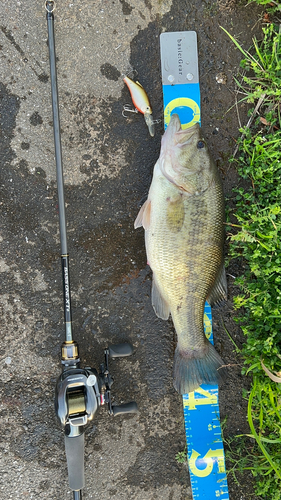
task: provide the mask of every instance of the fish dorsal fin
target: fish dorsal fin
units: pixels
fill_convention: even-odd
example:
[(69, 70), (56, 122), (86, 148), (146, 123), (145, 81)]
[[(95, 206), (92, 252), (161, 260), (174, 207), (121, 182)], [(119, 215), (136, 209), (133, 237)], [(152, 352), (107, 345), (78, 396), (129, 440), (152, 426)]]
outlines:
[(141, 82), (136, 81), (137, 84), (142, 88), (144, 87), (139, 83)]
[(143, 227), (145, 230), (149, 228), (150, 222), (151, 205), (151, 201), (148, 199), (142, 206), (140, 210), (134, 223), (134, 228), (137, 229), (135, 228)]
[(170, 312), (170, 309), (167, 303), (163, 298), (156, 282), (155, 278), (153, 276), (152, 287), (152, 305), (157, 316), (163, 320), (167, 320), (169, 316)]
[(227, 299), (227, 286), (226, 273), (224, 263), (222, 263), (215, 282), (213, 287), (207, 298), (208, 303), (213, 306), (214, 305), (220, 305), (226, 301)]

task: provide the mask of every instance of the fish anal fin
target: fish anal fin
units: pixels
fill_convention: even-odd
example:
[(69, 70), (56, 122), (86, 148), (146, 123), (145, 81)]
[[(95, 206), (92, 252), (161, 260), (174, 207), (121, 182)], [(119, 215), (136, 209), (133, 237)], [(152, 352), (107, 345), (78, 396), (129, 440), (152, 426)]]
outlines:
[(150, 200), (146, 200), (146, 201), (142, 206), (140, 210), (134, 223), (134, 228), (137, 229), (135, 228), (143, 227), (145, 230), (149, 228), (150, 222), (151, 206), (151, 202)]
[(152, 305), (157, 316), (163, 320), (167, 320), (169, 317), (170, 311), (169, 306), (162, 296), (154, 277), (153, 276), (152, 287), (152, 298), (151, 296)]
[(227, 284), (225, 268), (224, 263), (222, 263), (215, 282), (214, 285), (207, 298), (208, 303), (212, 306), (218, 305), (222, 305), (227, 299)]

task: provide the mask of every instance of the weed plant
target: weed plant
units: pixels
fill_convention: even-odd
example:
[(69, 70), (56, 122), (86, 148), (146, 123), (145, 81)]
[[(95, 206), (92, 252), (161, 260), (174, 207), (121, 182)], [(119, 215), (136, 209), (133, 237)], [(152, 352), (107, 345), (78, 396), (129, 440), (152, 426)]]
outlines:
[(246, 72), (251, 71), (253, 76), (243, 76), (241, 86), (246, 93), (248, 102), (254, 103), (261, 98), (260, 115), (253, 120), (251, 128), (241, 129), (241, 137), (238, 143), (238, 156), (231, 160), (236, 163), (241, 182), (235, 191), (235, 208), (232, 214), (235, 218), (235, 224), (229, 226), (230, 240), (230, 258), (239, 260), (243, 273), (236, 281), (242, 291), (234, 300), (234, 306), (237, 311), (236, 321), (240, 324), (245, 336), (245, 343), (242, 349), (245, 364), (242, 372), (253, 375), (252, 390), (247, 396), (248, 402), (248, 419), (250, 435), (236, 437), (235, 446), (230, 441), (228, 456), (233, 465), (232, 473), (248, 469), (256, 479), (256, 494), (261, 498), (267, 500), (281, 500), (281, 384), (272, 381), (263, 370), (262, 363), (273, 373), (281, 376), (281, 240), (281, 127), (280, 110), (281, 84), (281, 29), (270, 23), (263, 31), (265, 35), (261, 44), (254, 40), (253, 51), (247, 52), (229, 35), (245, 57), (240, 64)]
[(281, 237), (281, 130), (272, 134), (268, 134), (266, 138), (261, 131), (255, 134), (251, 131), (246, 131), (238, 159), (239, 166), (238, 171), (242, 178), (249, 179), (251, 183), (247, 189), (240, 187), (236, 189), (236, 204), (235, 215), (237, 222), (236, 228), (237, 232), (231, 235), (230, 256), (242, 260), (244, 271), (242, 276), (238, 278), (236, 282), (243, 293), (234, 298), (234, 305), (236, 309), (244, 308), (244, 315), (238, 318), (247, 340), (243, 350), (246, 365), (244, 369), (263, 376), (264, 372), (261, 365), (261, 357), (269, 369), (277, 372), (281, 371), (280, 346), (281, 308)]
[[(256, 3), (260, 5), (266, 6), (267, 12), (271, 14), (279, 13), (281, 10), (281, 3), (275, 0), (255, 0)], [(253, 2), (251, 1), (250, 1), (249, 4)]]

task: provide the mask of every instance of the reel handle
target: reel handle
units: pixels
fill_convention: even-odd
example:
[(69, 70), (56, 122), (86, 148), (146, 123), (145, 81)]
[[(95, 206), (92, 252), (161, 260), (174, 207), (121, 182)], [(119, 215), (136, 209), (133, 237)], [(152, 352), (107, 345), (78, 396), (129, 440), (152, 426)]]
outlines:
[(138, 407), (136, 402), (129, 402), (131, 403), (127, 403), (120, 405), (112, 405), (112, 412), (114, 416), (121, 414), (130, 413), (138, 413)]

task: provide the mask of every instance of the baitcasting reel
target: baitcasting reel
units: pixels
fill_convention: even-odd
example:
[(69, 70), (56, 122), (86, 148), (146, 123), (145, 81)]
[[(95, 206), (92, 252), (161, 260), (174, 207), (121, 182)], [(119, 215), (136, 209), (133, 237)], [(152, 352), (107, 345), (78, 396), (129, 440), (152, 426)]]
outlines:
[(115, 405), (111, 403), (111, 388), (113, 380), (109, 372), (109, 368), (108, 363), (109, 357), (114, 358), (130, 356), (133, 352), (133, 347), (128, 343), (112, 345), (105, 349), (105, 363), (100, 364), (100, 374), (93, 368), (88, 367), (80, 368), (80, 362), (78, 352), (78, 346), (76, 342), (64, 342), (62, 346), (62, 362), (64, 369), (57, 381), (56, 387), (55, 406), (56, 413), (65, 431), (65, 446), (68, 470), (69, 484), (74, 493), (74, 499), (80, 500), (81, 496), (80, 490), (85, 486), (84, 474), (84, 427), (88, 422), (92, 421), (98, 408), (106, 403), (108, 406), (108, 413), (115, 416), (122, 413), (138, 413), (138, 408), (135, 402), (119, 405)]

